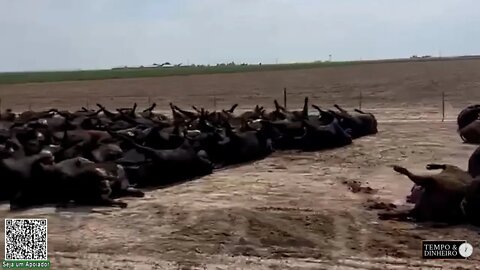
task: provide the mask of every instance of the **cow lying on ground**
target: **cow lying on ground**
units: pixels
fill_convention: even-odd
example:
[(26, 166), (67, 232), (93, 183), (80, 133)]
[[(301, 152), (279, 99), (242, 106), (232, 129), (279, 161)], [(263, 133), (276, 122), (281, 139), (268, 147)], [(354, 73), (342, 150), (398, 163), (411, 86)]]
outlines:
[(479, 103), (474, 105), (471, 105), (464, 109), (460, 112), (457, 118), (457, 123), (458, 127), (457, 131), (462, 140), (466, 143), (479, 144), (480, 142), (480, 121), (479, 117), (480, 111), (480, 107)]
[(476, 194), (478, 184), (469, 173), (456, 166), (447, 164), (427, 164), (427, 170), (442, 170), (436, 174), (416, 174), (403, 167), (395, 166), (392, 168), (397, 172), (408, 177), (415, 185), (410, 196), (410, 202), (416, 205), (411, 209), (379, 213), (379, 218), (383, 219), (408, 220), (412, 220), (418, 222), (435, 222), (449, 224), (458, 224), (469, 220), (465, 210), (472, 212), (477, 203), (474, 196), (468, 194)]

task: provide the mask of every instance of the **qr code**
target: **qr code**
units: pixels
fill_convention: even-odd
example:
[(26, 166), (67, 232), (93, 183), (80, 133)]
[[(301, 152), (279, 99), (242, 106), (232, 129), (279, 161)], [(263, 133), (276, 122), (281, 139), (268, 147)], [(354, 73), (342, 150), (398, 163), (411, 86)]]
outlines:
[(47, 260), (47, 219), (5, 219), (5, 260)]

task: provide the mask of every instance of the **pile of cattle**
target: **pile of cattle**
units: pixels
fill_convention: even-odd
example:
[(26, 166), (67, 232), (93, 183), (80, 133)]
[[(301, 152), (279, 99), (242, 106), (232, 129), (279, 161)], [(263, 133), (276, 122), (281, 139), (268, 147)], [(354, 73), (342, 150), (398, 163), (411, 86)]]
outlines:
[(0, 115), (0, 175), (1, 179), (0, 200), (10, 202), (10, 209), (19, 209), (35, 205), (52, 204), (65, 206), (71, 203), (86, 205), (97, 205), (127, 207), (126, 203), (117, 199), (126, 196), (141, 197), (145, 195), (139, 188), (165, 186), (210, 174), (216, 169), (264, 158), (276, 150), (296, 149), (310, 151), (339, 147), (351, 144), (354, 138), (377, 133), (377, 121), (374, 115), (358, 110), (348, 112), (336, 104), (334, 110), (324, 110), (313, 104), (314, 114), (310, 114), (307, 97), (303, 109), (298, 111), (290, 111), (275, 102), (275, 110), (267, 112), (263, 107), (257, 105), (254, 109), (238, 115), (233, 114), (237, 104), (226, 110), (210, 112), (203, 109), (184, 110), (170, 103), (171, 117), (155, 112), (155, 104), (142, 111), (137, 111), (136, 103), (132, 108), (121, 108), (111, 111), (99, 104), (97, 110), (83, 109), (73, 112), (54, 109), (39, 112), (29, 111), (17, 114), (8, 109)]
[[(414, 183), (411, 193), (407, 198), (407, 202), (415, 204), (413, 208), (379, 213), (380, 219), (390, 219), (407, 221), (443, 223), (441, 224), (450, 225), (464, 223), (469, 223), (473, 225), (480, 226), (480, 146), (471, 155), (468, 162), (468, 172), (456, 166), (448, 164), (426, 164), (426, 170), (441, 170), (436, 174), (416, 174), (401, 166), (393, 166), (394, 171), (406, 176)], [(480, 109), (480, 105), (471, 105), (461, 111), (457, 118), (458, 132), (465, 143), (480, 143), (480, 122), (479, 117)]]

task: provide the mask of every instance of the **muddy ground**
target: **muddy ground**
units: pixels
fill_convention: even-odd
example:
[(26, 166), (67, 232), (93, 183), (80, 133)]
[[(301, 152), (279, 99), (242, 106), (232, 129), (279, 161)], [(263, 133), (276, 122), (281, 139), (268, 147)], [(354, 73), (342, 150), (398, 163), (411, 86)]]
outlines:
[[(33, 109), (54, 106), (68, 108), (84, 105), (81, 98), (114, 103), (124, 106), (135, 100), (145, 99), (149, 96), (164, 107), (170, 99), (183, 105), (206, 104), (215, 95), (218, 108), (237, 101), (244, 108), (280, 97), (282, 87), (291, 88), (289, 104), (299, 106), (305, 94), (324, 107), (335, 102), (348, 106), (358, 106), (358, 92), (362, 92), (364, 109), (374, 111), (380, 120), (378, 135), (357, 140), (352, 145), (344, 148), (314, 153), (282, 152), (260, 161), (221, 171), (207, 177), (165, 189), (149, 191), (144, 199), (127, 199), (129, 207), (125, 209), (81, 208), (62, 210), (39, 208), (20, 213), (9, 213), (3, 205), (0, 214), (6, 217), (47, 217), (49, 225), (49, 255), (54, 269), (406, 269), (474, 269), (480, 265), (480, 242), (477, 229), (466, 226), (441, 229), (376, 219), (376, 210), (368, 209), (370, 199), (403, 205), (412, 182), (392, 171), (391, 164), (400, 164), (417, 171), (423, 171), (427, 162), (451, 163), (466, 168), (466, 161), (476, 146), (462, 144), (452, 120), (460, 109), (480, 96), (480, 61), (457, 61), (453, 62), (383, 64), (323, 69), (163, 78), (0, 86), (3, 104), (18, 109), (31, 101)], [(458, 239), (467, 240), (474, 245), (474, 254), (467, 261), (421, 260), (421, 241), (425, 240)], [(441, 91), (446, 91), (446, 122), (441, 123)], [(108, 102), (113, 95), (119, 97)], [(352, 184), (356, 180), (360, 188)]]

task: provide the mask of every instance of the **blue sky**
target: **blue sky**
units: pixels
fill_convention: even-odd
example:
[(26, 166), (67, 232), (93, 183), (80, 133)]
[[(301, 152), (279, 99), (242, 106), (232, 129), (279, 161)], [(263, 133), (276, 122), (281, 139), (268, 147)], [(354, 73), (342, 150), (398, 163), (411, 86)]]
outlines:
[(82, 0), (0, 0), (0, 71), (91, 69), (128, 65), (147, 65), (160, 62), (210, 64), (225, 62), (269, 63), (326, 60), (331, 53), (334, 60), (349, 60), (406, 57), (416, 55), (445, 55), (480, 54), (480, 1), (475, 0), (293, 0)]

